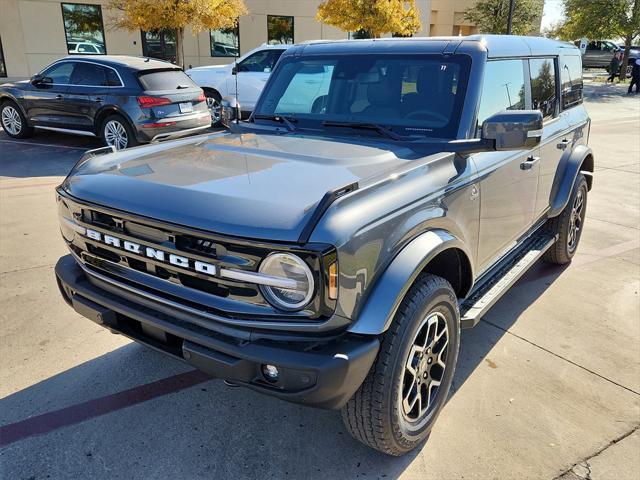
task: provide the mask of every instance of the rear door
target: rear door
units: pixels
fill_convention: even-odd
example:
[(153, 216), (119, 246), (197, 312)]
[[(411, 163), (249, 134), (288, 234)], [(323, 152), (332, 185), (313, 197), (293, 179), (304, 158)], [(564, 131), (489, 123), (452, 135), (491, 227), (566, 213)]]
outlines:
[(107, 67), (101, 65), (96, 63), (85, 61), (78, 61), (71, 77), (69, 88), (65, 96), (65, 100), (69, 110), (74, 113), (69, 116), (69, 128), (84, 131), (94, 131), (94, 120), (98, 111), (102, 106), (104, 99), (108, 92)]
[(236, 75), (232, 75), (227, 81), (228, 90), (232, 96), (236, 96), (236, 79), (237, 81), (237, 94), (241, 107), (246, 111), (253, 111), (256, 103), (270, 75), (278, 60), (284, 51), (284, 49), (267, 49), (258, 51), (239, 62), (236, 67)]
[[(536, 202), (539, 162), (535, 161), (537, 150), (517, 150), (517, 151), (483, 152), (472, 156), (480, 177), (480, 225), (478, 251), (478, 261), (480, 273), (489, 267), (508, 250), (515, 246), (517, 240), (532, 227)], [(489, 60), (486, 65), (480, 106), (478, 116), (478, 126), (490, 116), (503, 110), (522, 110), (526, 108), (528, 86), (525, 80), (525, 64), (523, 59)]]
[(55, 63), (44, 70), (41, 74), (45, 80), (33, 86), (25, 97), (25, 105), (30, 122), (35, 125), (44, 126), (61, 127), (67, 122), (67, 118), (70, 114), (64, 101), (64, 96), (68, 90), (71, 76), (75, 66), (75, 62), (67, 61)]

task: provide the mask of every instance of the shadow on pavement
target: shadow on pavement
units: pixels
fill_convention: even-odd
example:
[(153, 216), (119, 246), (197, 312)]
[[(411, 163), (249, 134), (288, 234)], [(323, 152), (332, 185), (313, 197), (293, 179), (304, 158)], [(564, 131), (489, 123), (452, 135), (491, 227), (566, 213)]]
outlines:
[[(416, 459), (420, 449), (402, 458), (392, 458), (369, 449), (351, 438), (343, 426), (338, 412), (318, 410), (288, 403), (241, 388), (228, 388), (220, 380), (209, 380), (184, 389), (102, 415), (37, 436), (26, 437), (4, 447), (4, 469), (9, 478), (73, 477), (96, 478), (152, 478), (180, 475), (184, 478), (384, 478), (395, 479)], [(163, 355), (132, 343), (13, 394), (0, 401), (0, 417), (4, 425), (99, 398), (107, 401), (112, 394), (184, 372), (190, 369)], [(565, 269), (538, 263), (494, 308), (501, 312), (501, 316), (491, 316), (490, 323), (499, 327), (486, 327), (463, 332), (460, 358), (451, 395), (468, 379), (522, 312), (542, 294)]]

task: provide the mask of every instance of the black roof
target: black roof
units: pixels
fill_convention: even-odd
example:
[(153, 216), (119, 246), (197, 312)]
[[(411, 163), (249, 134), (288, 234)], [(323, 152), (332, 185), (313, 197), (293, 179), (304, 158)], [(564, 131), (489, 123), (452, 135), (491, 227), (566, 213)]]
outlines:
[(302, 52), (315, 54), (326, 53), (366, 53), (372, 49), (382, 53), (426, 53), (441, 54), (445, 52), (454, 53), (460, 46), (471, 43), (478, 44), (487, 51), (487, 57), (500, 57), (542, 55), (556, 55), (560, 52), (579, 54), (579, 49), (570, 43), (540, 37), (507, 35), (489, 35), (479, 34), (467, 36), (432, 37), (389, 38), (354, 40), (325, 40), (305, 42), (290, 49), (284, 54), (289, 55), (298, 54)]

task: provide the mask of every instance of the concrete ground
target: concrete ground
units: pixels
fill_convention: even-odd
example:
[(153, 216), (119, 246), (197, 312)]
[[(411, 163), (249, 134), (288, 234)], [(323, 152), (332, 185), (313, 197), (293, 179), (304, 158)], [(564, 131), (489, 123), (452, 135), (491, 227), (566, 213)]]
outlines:
[(488, 314), (474, 330), (464, 332), (453, 392), (425, 447), (403, 458), (390, 458), (368, 449), (348, 437), (337, 413), (295, 406), (205, 377), (176, 361), (111, 334), (75, 314), (60, 298), (54, 281), (53, 264), (66, 251), (58, 231), (53, 189), (86, 148), (95, 147), (95, 141), (42, 133), (27, 141), (14, 141), (0, 134), (0, 477), (9, 479), (124, 478), (245, 478), (526, 479), (640, 479), (640, 177), (640, 97), (623, 97), (621, 87), (588, 85), (586, 102), (593, 119), (590, 142), (596, 154), (595, 186), (589, 197), (586, 226), (578, 255), (565, 269), (539, 263)]

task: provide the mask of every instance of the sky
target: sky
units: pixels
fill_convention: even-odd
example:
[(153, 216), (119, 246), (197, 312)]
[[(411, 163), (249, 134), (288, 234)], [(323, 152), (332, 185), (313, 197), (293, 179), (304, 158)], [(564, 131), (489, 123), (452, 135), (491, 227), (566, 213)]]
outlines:
[(542, 28), (543, 30), (556, 23), (563, 18), (562, 0), (545, 0), (544, 5), (542, 23)]

